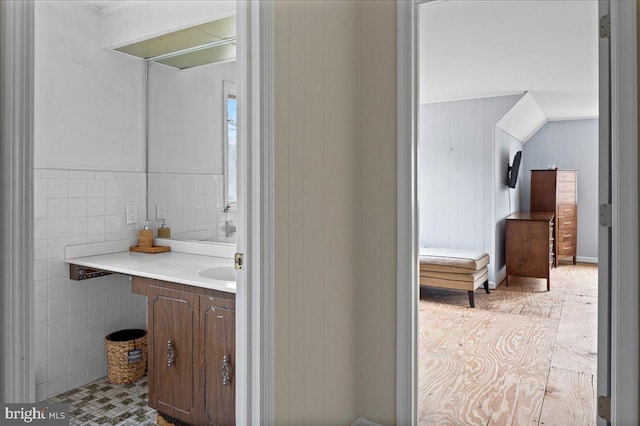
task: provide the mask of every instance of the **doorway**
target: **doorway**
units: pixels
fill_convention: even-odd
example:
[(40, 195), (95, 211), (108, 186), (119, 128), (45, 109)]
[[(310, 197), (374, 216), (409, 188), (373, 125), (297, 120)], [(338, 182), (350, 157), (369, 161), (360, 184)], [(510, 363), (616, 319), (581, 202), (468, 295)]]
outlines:
[[(633, 249), (637, 236), (637, 178), (635, 168), (637, 153), (635, 143), (621, 143), (618, 131), (635, 141), (637, 136), (634, 122), (636, 98), (635, 67), (623, 71), (620, 64), (627, 61), (620, 55), (623, 51), (635, 58), (635, 38), (624, 36), (624, 27), (635, 34), (635, 4), (629, 3), (613, 5), (602, 1), (599, 16), (610, 14), (612, 23), (611, 38), (600, 42), (601, 71), (600, 75), (605, 77), (600, 85), (600, 95), (608, 97), (609, 75), (603, 72), (602, 63), (608, 70), (608, 45), (612, 46), (611, 72), (612, 90), (612, 113), (614, 117), (611, 136), (613, 174), (632, 175), (631, 180), (613, 177), (612, 194), (612, 210), (616, 210), (610, 233), (613, 246), (611, 260), (613, 273), (610, 287), (606, 282), (606, 275), (599, 285), (599, 297), (601, 301), (599, 316), (599, 345), (601, 356), (606, 367), (610, 348), (612, 369), (610, 390), (607, 372), (600, 363), (599, 374), (598, 395), (612, 396), (612, 418), (633, 420), (637, 418), (637, 404), (631, 402), (637, 397), (637, 382), (624, 378), (620, 368), (623, 362), (637, 372), (637, 296), (635, 286), (622, 286), (618, 278), (623, 275), (633, 282), (637, 282), (637, 250)], [(411, 101), (417, 83), (415, 70), (411, 70), (411, 57), (416, 64), (416, 37), (415, 29), (417, 4), (399, 7), (398, 45), (399, 51), (399, 111), (398, 115), (399, 163), (413, 170), (406, 173), (399, 171), (399, 201), (398, 214), (400, 219), (404, 218), (413, 229), (417, 228), (417, 206), (415, 202), (415, 187), (416, 149), (415, 142), (404, 144), (404, 140), (414, 140), (417, 112), (416, 103)], [(399, 334), (398, 359), (399, 390), (406, 386), (416, 392), (416, 324), (403, 313), (398, 313)], [(416, 271), (418, 243), (415, 233), (399, 226), (399, 244), (398, 255), (399, 265), (411, 266), (410, 271)], [(604, 338), (609, 322), (609, 300), (620, 309), (611, 309), (613, 324), (622, 313), (618, 310), (628, 308), (627, 315), (634, 320), (627, 322), (634, 340), (628, 344), (619, 338), (621, 330), (613, 326), (610, 343)], [(416, 272), (399, 272), (398, 307), (411, 300), (417, 300)], [(417, 419), (417, 405), (414, 392), (408, 403), (404, 404), (398, 400), (398, 419), (408, 416)], [(601, 133), (608, 136), (609, 105), (603, 105), (601, 111)], [(603, 140), (600, 145), (599, 157), (608, 163), (608, 140)], [(618, 246), (633, 250), (633, 256), (615, 259), (622, 251), (616, 250)], [(620, 349), (624, 345), (634, 354), (627, 358)], [(413, 288), (403, 288), (402, 282), (410, 278)], [(621, 199), (620, 192), (631, 195), (633, 199)], [(622, 111), (621, 104), (631, 108), (631, 114)], [(619, 295), (632, 293), (633, 302)], [(401, 261), (403, 253), (416, 256)], [(630, 208), (631, 216), (621, 212), (624, 208)], [(623, 233), (620, 226), (623, 222), (629, 227)], [(599, 253), (600, 263), (607, 260)], [(607, 201), (601, 194), (600, 203)], [(626, 152), (626, 156), (619, 156), (618, 152)], [(401, 346), (403, 342), (407, 344), (404, 351)], [(625, 90), (620, 90), (621, 83), (625, 86)], [(630, 392), (635, 396), (628, 396), (625, 392)], [(607, 292), (611, 288), (611, 299)], [(408, 334), (400, 330), (411, 330)]]
[[(489, 254), (488, 277), (493, 292), (475, 294), (475, 309), (469, 310), (462, 291), (440, 289), (431, 277), (430, 265), (421, 266), (421, 298), (419, 304), (419, 422), (430, 424), (446, 420), (456, 423), (556, 423), (595, 424), (595, 385), (597, 342), (597, 272), (593, 266), (558, 264), (551, 270), (549, 256), (579, 255), (580, 260), (597, 261), (597, 190), (598, 116), (597, 4), (591, 2), (551, 3), (495, 2), (444, 2), (419, 6), (419, 80), (418, 159), (419, 243), (421, 247), (474, 250)], [(574, 214), (554, 221), (556, 232), (541, 237), (542, 249), (549, 253), (538, 261), (531, 254), (521, 255), (531, 247), (537, 250), (531, 235), (521, 245), (509, 238), (509, 227), (549, 227), (549, 219), (540, 225), (531, 221), (504, 220), (520, 212), (536, 211), (563, 212), (561, 205)], [(537, 270), (540, 266), (552, 275), (549, 293)], [(548, 176), (555, 181), (542, 188), (533, 176)], [(445, 393), (454, 402), (447, 408), (436, 401)], [(521, 256), (526, 258), (521, 269), (513, 271)], [(574, 38), (562, 36), (569, 24)], [(510, 271), (509, 288), (504, 283), (505, 272)], [(584, 98), (590, 95), (589, 101), (577, 102), (571, 98)], [(509, 186), (504, 179), (512, 165)], [(523, 153), (521, 167), (517, 167), (519, 152)], [(510, 94), (509, 90), (522, 89), (522, 93)], [(549, 203), (533, 203), (539, 199)]]

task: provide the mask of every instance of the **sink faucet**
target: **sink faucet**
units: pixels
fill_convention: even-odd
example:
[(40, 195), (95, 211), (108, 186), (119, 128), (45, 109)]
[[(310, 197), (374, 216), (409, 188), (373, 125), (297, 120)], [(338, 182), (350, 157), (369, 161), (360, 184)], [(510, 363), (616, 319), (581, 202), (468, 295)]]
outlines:
[(225, 234), (226, 237), (231, 237), (236, 231), (236, 227), (233, 223), (233, 221), (225, 221), (225, 223), (222, 227), (221, 229)]

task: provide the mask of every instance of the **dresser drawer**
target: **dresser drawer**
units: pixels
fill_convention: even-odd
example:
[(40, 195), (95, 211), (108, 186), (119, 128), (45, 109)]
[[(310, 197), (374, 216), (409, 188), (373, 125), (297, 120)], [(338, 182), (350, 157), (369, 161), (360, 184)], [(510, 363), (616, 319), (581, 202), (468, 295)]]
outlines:
[(573, 181), (559, 181), (558, 184), (558, 192), (562, 193), (563, 192), (575, 192), (576, 190), (576, 184), (575, 180)]
[(577, 200), (576, 199), (576, 193), (574, 192), (560, 192), (557, 194), (557, 198), (558, 204), (576, 204)]
[(575, 218), (558, 218), (558, 229), (560, 234), (562, 230), (571, 230), (575, 231), (577, 227), (577, 222)]
[(576, 172), (574, 171), (558, 171), (557, 174), (557, 181), (560, 183), (569, 182), (573, 182), (575, 188), (576, 176)]
[(574, 241), (566, 241), (562, 242), (558, 242), (556, 250), (557, 252), (557, 256), (562, 256), (568, 254), (574, 254), (576, 250), (576, 245)]
[(558, 206), (558, 212), (557, 214), (558, 218), (562, 218), (571, 217), (575, 218), (576, 217), (576, 213), (577, 207), (575, 204), (562, 204)]
[(575, 242), (576, 238), (576, 233), (574, 229), (559, 229), (558, 235), (557, 238), (559, 242)]

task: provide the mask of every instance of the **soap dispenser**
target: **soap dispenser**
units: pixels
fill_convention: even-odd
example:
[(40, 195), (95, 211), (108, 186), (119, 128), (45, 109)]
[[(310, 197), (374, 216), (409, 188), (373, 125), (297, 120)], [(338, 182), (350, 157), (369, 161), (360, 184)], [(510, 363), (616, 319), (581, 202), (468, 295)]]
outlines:
[(171, 232), (169, 227), (165, 227), (164, 219), (162, 219), (161, 227), (158, 230), (158, 237), (161, 238), (170, 238), (171, 236)]
[(150, 229), (149, 224), (149, 220), (146, 220), (145, 224), (144, 229), (140, 230), (139, 233), (139, 247), (153, 247), (153, 231)]

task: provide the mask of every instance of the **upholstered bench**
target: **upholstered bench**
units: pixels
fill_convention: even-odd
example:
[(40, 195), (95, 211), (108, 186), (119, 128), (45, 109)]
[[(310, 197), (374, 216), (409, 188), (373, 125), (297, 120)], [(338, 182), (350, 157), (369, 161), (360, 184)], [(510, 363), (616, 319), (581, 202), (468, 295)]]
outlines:
[(444, 288), (448, 289), (467, 290), (470, 306), (475, 308), (474, 290), (484, 284), (485, 293), (489, 293), (488, 273), (489, 255), (480, 251), (465, 250), (444, 248), (420, 248), (420, 285)]

